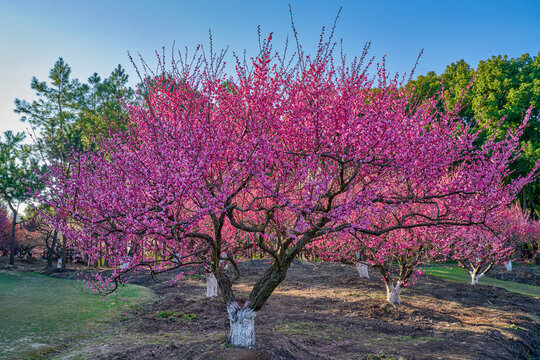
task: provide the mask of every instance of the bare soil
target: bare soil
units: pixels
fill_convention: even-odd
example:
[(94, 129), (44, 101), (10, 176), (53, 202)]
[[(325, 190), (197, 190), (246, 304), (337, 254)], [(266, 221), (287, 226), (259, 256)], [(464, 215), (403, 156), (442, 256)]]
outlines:
[[(353, 265), (310, 263), (295, 261), (288, 273), (287, 279), (278, 287), (256, 318), (256, 333), (258, 345), (253, 349), (234, 349), (227, 346), (228, 322), (226, 310), (220, 299), (206, 299), (204, 277), (195, 275), (185, 276), (178, 286), (169, 286), (164, 283), (155, 283), (143, 276), (135, 278), (132, 282), (151, 287), (159, 297), (158, 301), (130, 312), (121, 322), (56, 355), (54, 359), (89, 359), (93, 360), (124, 359), (245, 359), (438, 359), (540, 359), (540, 299), (509, 292), (503, 289), (480, 285), (475, 287), (425, 276), (403, 292), (401, 306), (395, 307), (386, 303), (383, 283), (375, 270), (370, 268), (371, 279), (360, 279)], [(247, 297), (252, 284), (264, 270), (267, 260), (241, 262), (242, 280), (235, 286), (242, 296)], [(52, 275), (66, 277), (74, 274), (66, 272)], [(525, 270), (524, 281), (531, 275)], [(512, 276), (520, 277), (517, 270)]]

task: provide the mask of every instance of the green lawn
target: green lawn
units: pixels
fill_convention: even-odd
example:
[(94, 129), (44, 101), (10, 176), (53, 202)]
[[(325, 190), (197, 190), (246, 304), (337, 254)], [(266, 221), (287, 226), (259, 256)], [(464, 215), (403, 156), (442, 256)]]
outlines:
[(39, 359), (48, 357), (62, 347), (67, 342), (85, 337), (104, 327), (112, 320), (120, 318), (125, 310), (125, 304), (120, 298), (126, 298), (128, 306), (133, 306), (150, 300), (153, 296), (151, 291), (143, 287), (131, 285), (122, 288), (115, 294), (108, 296), (105, 302), (102, 296), (89, 294), (87, 288), (75, 281), (54, 278), (34, 273), (14, 272), (0, 272), (0, 358), (29, 359)]
[[(488, 276), (484, 276), (479, 281), (479, 285), (487, 285), (504, 288), (509, 291), (527, 295), (536, 297), (540, 297), (540, 287), (532, 285), (518, 283), (510, 281), (506, 281), (492, 278)], [(471, 281), (469, 274), (459, 267), (435, 266), (430, 266), (424, 268), (426, 274), (443, 278), (443, 279), (467, 283)]]

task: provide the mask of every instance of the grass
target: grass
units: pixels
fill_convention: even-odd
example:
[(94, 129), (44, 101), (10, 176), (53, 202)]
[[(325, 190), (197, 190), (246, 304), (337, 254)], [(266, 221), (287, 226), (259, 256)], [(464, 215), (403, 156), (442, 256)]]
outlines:
[(179, 319), (183, 321), (192, 322), (196, 320), (197, 319), (197, 315), (193, 313), (185, 313), (170, 311), (160, 311), (156, 313), (155, 312), (154, 317), (164, 319)]
[(274, 327), (274, 331), (285, 334), (292, 335), (301, 335), (307, 332), (313, 333), (315, 329), (313, 324), (309, 322), (284, 322), (286, 321), (278, 321), (278, 325)]
[[(65, 343), (82, 338), (106, 326), (112, 320), (120, 318), (127, 307), (132, 307), (150, 300), (153, 296), (151, 291), (143, 287), (131, 285), (120, 288), (117, 293), (106, 297), (90, 294), (84, 286), (73, 280), (58, 279), (34, 273), (14, 272), (0, 272), (0, 318), (2, 322), (0, 329), (0, 358), (33, 359), (46, 359), (61, 349)], [(121, 298), (127, 299), (125, 304)]]
[[(500, 287), (512, 292), (518, 293), (535, 297), (540, 297), (540, 287), (532, 285), (519, 283), (492, 278), (488, 276), (485, 276), (479, 279), (479, 284)], [(458, 267), (434, 266), (424, 268), (426, 274), (442, 278), (448, 280), (456, 281), (466, 283), (470, 283), (470, 276), (462, 269)]]
[(510, 324), (510, 325), (503, 327), (503, 329), (509, 329), (514, 330), (527, 331), (527, 330), (519, 326), (514, 324)]

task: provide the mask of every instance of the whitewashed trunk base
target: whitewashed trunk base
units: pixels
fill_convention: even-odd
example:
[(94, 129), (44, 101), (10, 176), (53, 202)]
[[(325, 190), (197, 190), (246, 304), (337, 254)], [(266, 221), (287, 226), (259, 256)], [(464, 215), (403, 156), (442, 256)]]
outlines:
[(356, 268), (359, 274), (360, 278), (370, 278), (368, 270), (368, 265), (364, 263), (358, 262), (356, 264)]
[(392, 304), (397, 305), (401, 304), (401, 300), (400, 296), (402, 289), (401, 285), (402, 284), (398, 283), (396, 285), (390, 284), (391, 285), (386, 285), (387, 295), (387, 301)]
[(124, 270), (128, 269), (131, 263), (131, 257), (127, 256), (129, 257), (123, 257), (125, 258), (120, 261), (120, 270)]
[(206, 293), (206, 297), (217, 297), (218, 295), (218, 285), (217, 280), (214, 274), (212, 273), (207, 273), (206, 276), (206, 287), (207, 285)]
[(476, 275), (472, 273), (470, 274), (471, 276), (471, 285), (478, 285), (479, 280), (483, 275), (484, 274)]
[(510, 261), (506, 264), (506, 268), (508, 272), (511, 272), (513, 268), (513, 266), (512, 261)]
[(233, 346), (247, 348), (255, 346), (255, 332), (254, 321), (257, 313), (253, 310), (248, 308), (240, 308), (236, 302), (231, 304), (227, 305), (227, 309), (230, 322), (230, 328), (229, 343)]

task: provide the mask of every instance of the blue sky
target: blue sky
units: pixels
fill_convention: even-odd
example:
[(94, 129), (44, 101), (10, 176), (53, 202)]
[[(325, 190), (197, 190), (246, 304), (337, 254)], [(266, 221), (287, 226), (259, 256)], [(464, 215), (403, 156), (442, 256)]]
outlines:
[(540, 0), (488, 1), (479, 0), (371, 1), (203, 1), (120, 1), (0, 0), (0, 132), (10, 129), (21, 131), (26, 127), (13, 112), (15, 98), (30, 100), (34, 97), (29, 85), (32, 76), (47, 81), (48, 71), (60, 55), (71, 66), (73, 76), (85, 81), (94, 71), (105, 77), (120, 63), (126, 68), (134, 84), (136, 79), (126, 52), (139, 53), (151, 64), (154, 60), (153, 51), (164, 46), (169, 49), (175, 40), (177, 48), (208, 44), (208, 28), (212, 29), (215, 48), (229, 45), (231, 50), (254, 54), (257, 47), (257, 25), (261, 25), (263, 35), (273, 31), (276, 47), (281, 48), (286, 34), (291, 33), (288, 4), (292, 4), (297, 30), (306, 49), (315, 48), (322, 26), (330, 26), (340, 6), (344, 8), (335, 35), (343, 39), (345, 52), (351, 57), (360, 54), (366, 41), (372, 41), (371, 55), (379, 58), (386, 53), (390, 71), (409, 72), (420, 50), (424, 47), (424, 54), (417, 69), (417, 75), (432, 70), (441, 73), (447, 64), (463, 59), (475, 67), (479, 60), (499, 54), (515, 57), (527, 52), (536, 55), (540, 49)]

